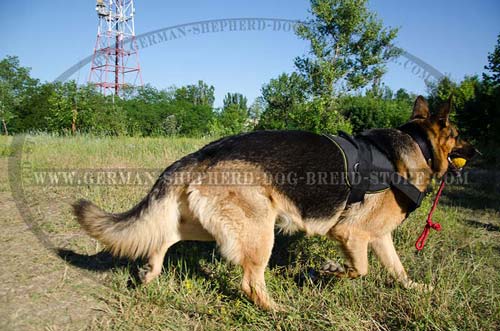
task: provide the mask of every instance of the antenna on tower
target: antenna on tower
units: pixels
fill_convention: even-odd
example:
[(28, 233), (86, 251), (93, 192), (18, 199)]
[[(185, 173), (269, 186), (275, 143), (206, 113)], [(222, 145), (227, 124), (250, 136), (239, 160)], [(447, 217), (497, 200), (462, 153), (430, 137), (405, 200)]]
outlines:
[(143, 84), (139, 62), (138, 49), (135, 37), (135, 30), (134, 17), (135, 13), (134, 0), (96, 0), (96, 10), (98, 18), (98, 25), (97, 38), (94, 50), (89, 77), (89, 83), (95, 84), (104, 95), (119, 95), (124, 88), (137, 85), (142, 86)]

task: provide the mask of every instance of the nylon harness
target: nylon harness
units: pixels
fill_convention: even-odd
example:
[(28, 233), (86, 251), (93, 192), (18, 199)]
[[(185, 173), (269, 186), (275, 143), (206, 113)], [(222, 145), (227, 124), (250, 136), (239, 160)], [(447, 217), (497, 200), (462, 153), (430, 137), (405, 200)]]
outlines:
[[(340, 131), (338, 136), (326, 134), (324, 136), (331, 140), (340, 150), (343, 156), (344, 162), (344, 179), (350, 190), (346, 206), (354, 203), (363, 201), (366, 194), (371, 194), (381, 192), (390, 189), (396, 190), (403, 194), (408, 200), (408, 208), (407, 215), (420, 206), (427, 192), (422, 192), (405, 178), (398, 173), (394, 164), (389, 157), (385, 154), (377, 141), (373, 139), (366, 133), (362, 133), (354, 137), (342, 131)], [(418, 145), (428, 163), (431, 164), (433, 160), (433, 156), (431, 152), (430, 142), (425, 134), (418, 126), (408, 123), (398, 129), (404, 132), (411, 136)]]

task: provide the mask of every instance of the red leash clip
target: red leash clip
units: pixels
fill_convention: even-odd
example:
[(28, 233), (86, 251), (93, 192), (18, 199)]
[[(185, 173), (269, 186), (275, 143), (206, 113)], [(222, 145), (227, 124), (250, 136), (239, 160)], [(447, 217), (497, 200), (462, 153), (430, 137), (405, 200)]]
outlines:
[(423, 249), (431, 228), (437, 231), (441, 231), (441, 225), (438, 223), (434, 223), (432, 220), (432, 215), (435, 210), (437, 206), (444, 187), (445, 185), (445, 180), (442, 180), (439, 189), (435, 198), (431, 209), (428, 215), (425, 227), (422, 233), (415, 243), (415, 246), (418, 251), (420, 251)]

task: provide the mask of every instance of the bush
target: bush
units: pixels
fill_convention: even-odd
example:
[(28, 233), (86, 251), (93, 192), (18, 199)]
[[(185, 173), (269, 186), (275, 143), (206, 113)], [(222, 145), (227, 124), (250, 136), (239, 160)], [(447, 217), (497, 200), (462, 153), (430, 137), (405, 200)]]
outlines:
[(354, 133), (358, 133), (364, 130), (374, 128), (392, 128), (397, 127), (405, 123), (410, 118), (413, 102), (410, 97), (406, 98), (387, 99), (373, 96), (369, 94), (364, 96), (347, 96), (339, 98), (338, 103), (339, 111), (351, 122)]

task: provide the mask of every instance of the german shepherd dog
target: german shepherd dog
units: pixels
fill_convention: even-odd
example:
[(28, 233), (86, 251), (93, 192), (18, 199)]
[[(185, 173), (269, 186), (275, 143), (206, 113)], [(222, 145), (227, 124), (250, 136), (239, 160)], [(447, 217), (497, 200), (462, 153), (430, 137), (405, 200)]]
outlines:
[[(216, 241), (223, 257), (243, 268), (242, 289), (254, 303), (265, 309), (273, 309), (277, 307), (266, 291), (264, 272), (270, 257), (274, 241), (274, 231), (276, 227), (287, 233), (302, 231), (309, 235), (325, 235), (340, 242), (346, 257), (346, 266), (329, 266), (330, 272), (339, 277), (355, 278), (367, 274), (368, 268), (367, 250), (370, 246), (390, 274), (406, 288), (428, 288), (409, 279), (394, 247), (391, 233), (406, 217), (409, 206), (407, 199), (396, 190), (390, 189), (374, 194), (367, 194), (362, 202), (347, 204), (349, 187), (345, 185), (310, 185), (287, 179), (288, 174), (295, 174), (295, 178), (301, 178), (308, 173), (345, 171), (342, 153), (326, 136), (301, 131), (257, 131), (220, 139), (173, 163), (160, 176), (147, 196), (128, 212), (114, 214), (103, 211), (89, 201), (81, 200), (74, 204), (74, 213), (83, 229), (92, 237), (103, 243), (114, 255), (132, 258), (145, 257), (149, 261), (139, 276), (143, 283), (149, 283), (161, 273), (165, 253), (174, 244), (182, 240)], [(416, 99), (409, 123), (420, 128), (426, 135), (431, 145), (433, 157), (432, 164), (424, 158), (422, 151), (411, 136), (397, 129), (374, 129), (366, 132), (371, 138), (382, 142), (398, 173), (423, 192), (433, 177), (442, 177), (448, 170), (450, 153), (469, 159), (475, 150), (469, 144), (459, 140), (457, 130), (449, 121), (450, 101), (432, 114), (425, 99), (420, 96)], [(247, 178), (250, 173), (252, 179), (241, 185), (232, 181), (218, 181), (223, 177)], [(414, 169), (418, 169), (420, 178), (417, 183), (414, 177)]]

